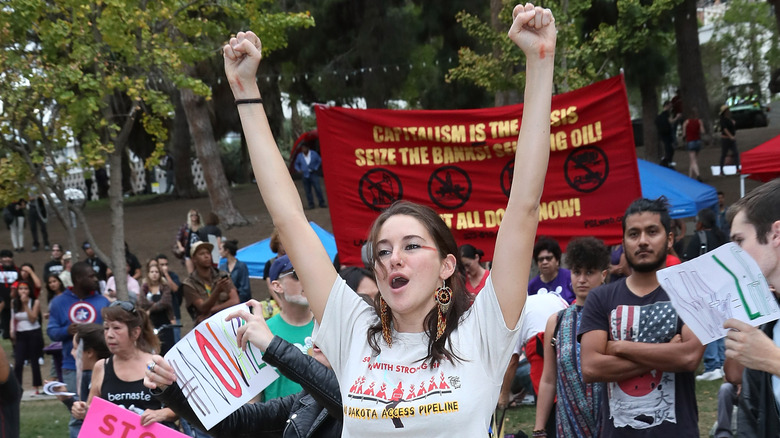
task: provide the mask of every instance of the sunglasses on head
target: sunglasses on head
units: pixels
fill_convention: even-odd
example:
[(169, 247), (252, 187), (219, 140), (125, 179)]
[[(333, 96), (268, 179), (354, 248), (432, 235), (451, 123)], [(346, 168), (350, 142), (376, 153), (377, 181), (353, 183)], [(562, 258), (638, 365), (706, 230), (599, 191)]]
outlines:
[(278, 276), (278, 279), (280, 279), (284, 277), (289, 276), (291, 275), (294, 280), (298, 281), (299, 279), (294, 269), (293, 270), (283, 273)]
[(113, 302), (108, 306), (111, 307), (120, 307), (121, 309), (133, 314), (136, 314), (136, 310), (135, 306), (132, 302), (128, 301), (122, 301), (118, 300)]
[(546, 261), (548, 262), (553, 260), (554, 256), (550, 255), (546, 255), (548, 256), (541, 256), (537, 258), (537, 263), (541, 263)]

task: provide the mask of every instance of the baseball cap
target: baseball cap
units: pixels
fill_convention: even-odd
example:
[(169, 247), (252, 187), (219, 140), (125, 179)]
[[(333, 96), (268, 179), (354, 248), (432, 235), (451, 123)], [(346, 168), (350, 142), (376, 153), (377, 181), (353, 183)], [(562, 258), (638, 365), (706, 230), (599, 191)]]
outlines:
[(72, 253), (70, 251), (66, 251), (63, 256), (62, 259), (65, 260), (70, 260), (72, 257)]
[(214, 247), (211, 243), (204, 241), (199, 241), (192, 244), (190, 252), (190, 257), (193, 257), (200, 248), (207, 248), (210, 254), (211, 253)]
[(278, 279), (280, 275), (284, 272), (290, 271), (294, 269), (292, 264), (288, 256), (284, 255), (276, 259), (273, 263), (270, 269), (269, 274), (270, 281), (274, 281)]
[(91, 248), (91, 243), (90, 245), (89, 241), (84, 241), (82, 245), (82, 249), (87, 250), (85, 249)]

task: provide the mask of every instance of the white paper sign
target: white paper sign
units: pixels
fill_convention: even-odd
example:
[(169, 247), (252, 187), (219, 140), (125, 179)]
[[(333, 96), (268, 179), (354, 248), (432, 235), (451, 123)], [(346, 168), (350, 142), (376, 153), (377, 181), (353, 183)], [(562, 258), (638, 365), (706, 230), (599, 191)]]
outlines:
[(225, 320), (226, 316), (240, 308), (249, 312), (249, 307), (244, 304), (239, 304), (219, 312), (201, 323), (176, 344), (164, 357), (175, 370), (178, 383), (193, 410), (206, 428), (210, 429), (215, 425), (253, 398), (278, 377), (277, 372), (262, 361), (260, 350), (248, 343), (247, 351), (240, 350), (236, 342), (236, 330), (247, 322), (242, 319)]
[(675, 309), (682, 319), (692, 330), (704, 345), (725, 336), (728, 331), (722, 327), (727, 318), (735, 318), (755, 326), (780, 318), (780, 308), (756, 262), (736, 244), (729, 243), (687, 262), (657, 271), (657, 277), (661, 285), (668, 294)]

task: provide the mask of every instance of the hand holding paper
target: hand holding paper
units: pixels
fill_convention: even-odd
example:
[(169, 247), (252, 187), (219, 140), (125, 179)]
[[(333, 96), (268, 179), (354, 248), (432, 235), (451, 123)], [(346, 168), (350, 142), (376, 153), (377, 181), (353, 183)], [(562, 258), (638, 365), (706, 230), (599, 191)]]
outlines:
[[(276, 371), (263, 362), (261, 351), (253, 344), (260, 341), (264, 325), (261, 314), (252, 315), (246, 304), (239, 304), (220, 311), (199, 324), (170, 350), (165, 356), (165, 361), (155, 355), (155, 366), (150, 365), (143, 383), (159, 387), (172, 383), (175, 378), (193, 410), (206, 428), (209, 429), (254, 397), (279, 376)], [(250, 301), (249, 306), (260, 306), (256, 301)]]
[[(261, 311), (252, 314), (242, 309), (233, 312), (224, 319), (228, 321), (235, 318), (240, 318), (246, 321), (246, 324), (238, 328), (236, 337), (239, 348), (246, 350), (248, 341), (264, 353), (274, 336), (262, 315)], [(261, 304), (257, 301), (253, 299), (246, 303), (249, 308), (254, 308), (261, 310)]]
[(765, 333), (757, 328), (736, 319), (729, 319), (724, 325), (725, 329), (730, 329), (725, 340), (727, 358), (734, 359), (747, 368), (764, 371), (775, 375), (780, 376), (780, 351)]
[(176, 381), (176, 375), (173, 369), (167, 361), (162, 357), (158, 355), (153, 356), (154, 367), (147, 366), (147, 370), (145, 371), (144, 384), (147, 387), (153, 389), (158, 388), (162, 390)]
[(729, 243), (687, 262), (658, 271), (657, 276), (659, 282), (669, 296), (676, 310), (682, 319), (691, 329), (703, 345), (726, 336), (728, 327), (724, 329), (724, 323), (731, 318), (742, 321), (745, 327), (757, 326), (779, 318), (780, 312), (774, 295), (770, 292), (768, 284), (755, 261), (735, 243)]

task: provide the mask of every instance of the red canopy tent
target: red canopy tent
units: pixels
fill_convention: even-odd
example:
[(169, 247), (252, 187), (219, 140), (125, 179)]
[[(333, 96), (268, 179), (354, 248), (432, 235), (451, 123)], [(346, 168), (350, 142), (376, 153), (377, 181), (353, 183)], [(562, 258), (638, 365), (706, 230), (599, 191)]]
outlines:
[(745, 177), (765, 182), (769, 181), (780, 176), (780, 136), (777, 136), (762, 144), (740, 155), (741, 173), (741, 195), (744, 196), (745, 187), (744, 182)]

